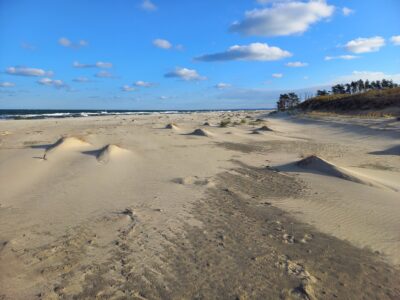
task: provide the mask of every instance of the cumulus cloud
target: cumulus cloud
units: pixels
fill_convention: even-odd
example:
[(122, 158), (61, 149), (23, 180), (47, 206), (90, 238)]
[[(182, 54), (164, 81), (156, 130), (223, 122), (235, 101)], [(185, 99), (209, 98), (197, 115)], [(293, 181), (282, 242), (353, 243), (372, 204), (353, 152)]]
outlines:
[(165, 100), (170, 99), (168, 98), (170, 97), (166, 96), (163, 95), (158, 98), (161, 100)]
[(81, 83), (90, 82), (90, 79), (84, 76), (79, 77), (75, 78), (72, 80), (75, 82)]
[(100, 71), (94, 75), (97, 77), (100, 78), (114, 78), (114, 76), (110, 73), (107, 71)]
[(37, 81), (37, 83), (42, 85), (55, 87), (56, 88), (58, 89), (63, 88), (68, 88), (68, 86), (61, 80), (56, 80), (46, 77)]
[(153, 45), (161, 49), (169, 50), (174, 48), (176, 50), (180, 51), (184, 50), (184, 46), (180, 44), (174, 45), (169, 41), (165, 39), (163, 39), (159, 38), (152, 41)]
[(230, 32), (237, 32), (245, 35), (268, 36), (282, 36), (296, 34), (300, 34), (308, 30), (311, 25), (323, 19), (330, 17), (334, 11), (334, 6), (328, 4), (323, 0), (318, 1), (302, 2), (298, 1), (288, 2), (288, 1), (273, 3), (272, 7), (263, 9), (256, 9), (246, 12), (243, 21), (233, 23), (230, 28)]
[(46, 71), (42, 69), (25, 67), (10, 67), (6, 69), (6, 73), (11, 75), (24, 76), (31, 76), (35, 77), (48, 76), (48, 77), (53, 75), (53, 72), (51, 71)]
[(354, 10), (351, 9), (346, 7), (343, 7), (342, 10), (342, 12), (344, 16), (348, 16), (354, 13)]
[(341, 59), (344, 60), (351, 60), (359, 58), (359, 56), (351, 55), (342, 55), (338, 56), (327, 56), (323, 59), (326, 61)]
[(395, 45), (400, 45), (400, 35), (396, 35), (398, 36), (392, 36), (390, 40), (391, 40), (391, 42)]
[(180, 67), (176, 68), (176, 69), (165, 74), (164, 77), (169, 78), (179, 78), (186, 81), (191, 81), (204, 80), (208, 79), (205, 77), (200, 75), (196, 70), (192, 69), (184, 68), (178, 68)]
[(247, 45), (235, 45), (230, 47), (225, 51), (217, 53), (204, 55), (195, 58), (195, 60), (207, 62), (216, 61), (229, 61), (234, 60), (257, 61), (271, 61), (278, 60), (283, 58), (292, 56), (293, 55), (289, 52), (280, 48), (271, 46), (265, 43), (254, 43)]
[(4, 88), (10, 87), (14, 87), (15, 85), (15, 83), (9, 82), (0, 82), (0, 87), (6, 87)]
[(164, 49), (170, 49), (172, 48), (172, 44), (167, 40), (163, 39), (157, 39), (153, 40), (153, 45), (159, 48)]
[(373, 81), (385, 79), (392, 80), (395, 82), (400, 83), (400, 73), (396, 74), (385, 74), (384, 72), (376, 71), (354, 71), (350, 74), (341, 76), (335, 80), (334, 79), (334, 83), (345, 83), (347, 82), (359, 80), (359, 79)]
[(155, 11), (159, 8), (150, 0), (143, 0), (142, 5), (141, 3), (141, 8), (146, 11)]
[(297, 68), (300, 67), (304, 67), (308, 66), (308, 63), (297, 61), (295, 62), (288, 62), (286, 65), (286, 66), (291, 67)]
[(83, 64), (76, 61), (74, 62), (73, 63), (73, 67), (78, 68), (111, 68), (113, 66), (112, 63), (99, 61), (94, 64)]
[(225, 89), (231, 87), (232, 85), (228, 83), (224, 83), (222, 82), (217, 84), (214, 86), (214, 87), (218, 89)]
[(129, 85), (123, 85), (121, 88), (122, 91), (126, 92), (130, 92), (135, 90), (135, 88)]
[(154, 84), (150, 82), (140, 81), (136, 81), (134, 84), (135, 86), (140, 87), (150, 87), (154, 85)]
[(85, 40), (79, 40), (78, 42), (74, 42), (67, 38), (63, 37), (58, 40), (58, 42), (59, 44), (64, 47), (77, 49), (83, 47), (87, 46), (88, 44), (89, 43)]
[(362, 53), (375, 52), (380, 50), (380, 48), (384, 46), (385, 42), (384, 38), (383, 38), (379, 36), (374, 36), (376, 37), (366, 38), (359, 38), (349, 41), (345, 46), (348, 51), (355, 53)]
[(283, 74), (279, 73), (276, 73), (272, 74), (272, 77), (277, 78), (282, 78), (283, 76)]

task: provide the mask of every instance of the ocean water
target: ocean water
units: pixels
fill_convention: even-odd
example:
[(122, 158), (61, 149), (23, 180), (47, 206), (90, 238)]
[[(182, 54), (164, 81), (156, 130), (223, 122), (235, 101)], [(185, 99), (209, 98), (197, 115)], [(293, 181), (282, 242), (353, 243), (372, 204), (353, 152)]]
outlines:
[[(243, 109), (221, 110), (39, 110), (41, 109), (35, 110), (29, 109), (25, 110), (21, 109), (0, 109), (0, 120), (6, 120), (10, 119), (17, 120), (42, 119), (51, 118), (71, 118), (97, 116), (122, 115), (138, 115), (161, 114), (193, 113), (196, 112), (226, 112), (235, 111), (254, 110), (252, 109)], [(256, 109), (259, 110), (265, 110), (263, 109)]]

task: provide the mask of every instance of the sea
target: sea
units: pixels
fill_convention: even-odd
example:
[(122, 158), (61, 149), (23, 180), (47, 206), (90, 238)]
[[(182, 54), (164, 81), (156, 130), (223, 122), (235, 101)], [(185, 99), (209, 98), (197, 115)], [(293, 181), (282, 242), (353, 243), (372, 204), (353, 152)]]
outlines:
[(33, 109), (0, 109), (0, 120), (29, 120), (36, 119), (59, 118), (77, 118), (95, 116), (126, 115), (139, 115), (162, 114), (174, 114), (206, 112), (224, 112), (243, 111), (258, 110), (256, 111), (270, 110), (267, 108), (263, 109), (233, 109), (205, 110), (63, 110)]

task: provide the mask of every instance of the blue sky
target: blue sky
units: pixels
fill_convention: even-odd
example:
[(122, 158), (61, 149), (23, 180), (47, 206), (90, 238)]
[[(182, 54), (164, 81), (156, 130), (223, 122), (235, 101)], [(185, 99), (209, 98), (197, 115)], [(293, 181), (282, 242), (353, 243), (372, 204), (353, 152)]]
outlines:
[(254, 108), (273, 107), (280, 92), (294, 91), (303, 96), (333, 83), (363, 78), (373, 80), (385, 78), (400, 82), (400, 0), (307, 1), (273, 0), (113, 0), (0, 0), (0, 108), (26, 108), (161, 109)]

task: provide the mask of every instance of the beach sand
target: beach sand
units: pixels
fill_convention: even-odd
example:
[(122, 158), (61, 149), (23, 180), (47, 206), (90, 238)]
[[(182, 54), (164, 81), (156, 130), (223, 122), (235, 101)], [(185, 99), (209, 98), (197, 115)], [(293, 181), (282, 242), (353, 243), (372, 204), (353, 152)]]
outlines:
[[(0, 299), (317, 299), (400, 299), (400, 121), (395, 119), (364, 119), (337, 117), (271, 116), (261, 111), (162, 114), (33, 120), (7, 120), (0, 123)], [(230, 118), (234, 126), (219, 127), (220, 122)]]

